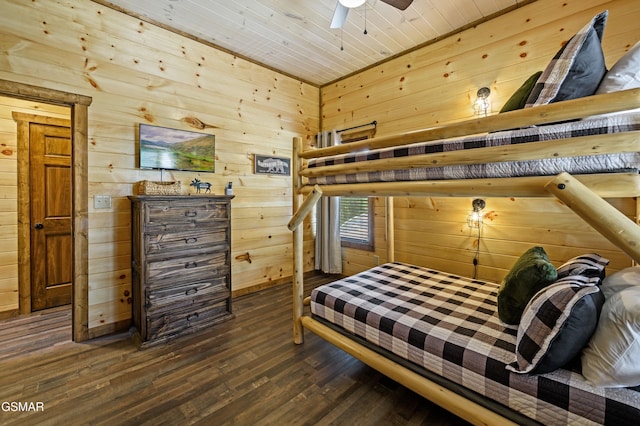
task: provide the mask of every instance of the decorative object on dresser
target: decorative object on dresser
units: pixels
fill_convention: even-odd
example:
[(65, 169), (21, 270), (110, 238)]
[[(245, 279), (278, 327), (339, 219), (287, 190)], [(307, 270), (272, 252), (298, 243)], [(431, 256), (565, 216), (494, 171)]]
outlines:
[(204, 189), (206, 194), (207, 193), (211, 193), (211, 183), (207, 182), (203, 182), (196, 178), (190, 183), (190, 186), (194, 186), (196, 189), (196, 193), (200, 193)]
[(141, 195), (182, 195), (182, 185), (180, 181), (171, 181), (167, 182), (163, 181), (153, 181), (145, 180), (138, 183), (137, 193)]
[(130, 196), (132, 211), (132, 270), (133, 322), (141, 347), (163, 342), (179, 336), (207, 328), (212, 325), (232, 318), (230, 246), (231, 238), (231, 196), (186, 196)]
[(166, 181), (164, 177), (164, 170), (160, 168), (160, 181), (155, 181), (145, 180), (137, 183), (136, 188), (134, 193), (140, 195), (183, 195), (182, 184), (181, 182), (176, 180)]

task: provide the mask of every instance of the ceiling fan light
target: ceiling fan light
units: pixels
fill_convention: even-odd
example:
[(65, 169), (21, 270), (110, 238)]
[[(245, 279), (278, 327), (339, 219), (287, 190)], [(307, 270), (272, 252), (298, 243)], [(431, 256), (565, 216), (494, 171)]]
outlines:
[(358, 7), (362, 5), (367, 1), (365, 0), (339, 0), (339, 3), (348, 8), (353, 8)]

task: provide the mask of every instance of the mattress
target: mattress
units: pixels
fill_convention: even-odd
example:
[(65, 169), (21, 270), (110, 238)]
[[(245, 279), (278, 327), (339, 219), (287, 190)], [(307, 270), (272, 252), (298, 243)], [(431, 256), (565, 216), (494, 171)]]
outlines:
[[(351, 173), (329, 176), (309, 177), (309, 184), (328, 184), (458, 179), (490, 178), (555, 175), (563, 171), (573, 174), (632, 172), (637, 173), (640, 169), (640, 153), (636, 152), (562, 157), (536, 160), (493, 162), (481, 164), (459, 165)], [(309, 160), (308, 169), (339, 164), (347, 164), (373, 160), (388, 159), (444, 152), (519, 144), (571, 138), (581, 136), (600, 135), (640, 130), (640, 114), (636, 113), (606, 115), (592, 119), (507, 131), (461, 137), (444, 140), (418, 143), (397, 147), (351, 153), (313, 159)]]
[(311, 309), (312, 315), (393, 354), (428, 372), (442, 377), (482, 397), (487, 397), (515, 412), (546, 425), (587, 424), (635, 424), (640, 416), (640, 391), (623, 388), (596, 388), (588, 384), (577, 370), (561, 369), (542, 375), (519, 374), (508, 371), (505, 366), (513, 362), (517, 329), (502, 323), (497, 316), (497, 284), (458, 276), (412, 265), (395, 262), (378, 266), (363, 272), (314, 289), (311, 295)]

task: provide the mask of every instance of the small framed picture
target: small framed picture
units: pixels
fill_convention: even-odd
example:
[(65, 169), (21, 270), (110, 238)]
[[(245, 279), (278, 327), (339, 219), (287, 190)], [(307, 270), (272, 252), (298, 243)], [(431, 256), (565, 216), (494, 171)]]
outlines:
[(290, 176), (290, 158), (270, 156), (254, 154), (254, 174), (264, 174), (277, 175)]

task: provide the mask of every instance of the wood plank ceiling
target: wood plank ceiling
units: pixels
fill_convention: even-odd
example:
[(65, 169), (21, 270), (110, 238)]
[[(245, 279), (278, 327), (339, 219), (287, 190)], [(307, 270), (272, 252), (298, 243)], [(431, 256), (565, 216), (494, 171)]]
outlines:
[(379, 0), (367, 0), (364, 5), (350, 10), (343, 29), (331, 29), (330, 24), (338, 0), (93, 0), (100, 4), (118, 9), (128, 14), (195, 38), (317, 86), (321, 86), (433, 40), (530, 2), (531, 0), (415, 0), (410, 7), (401, 11)]

